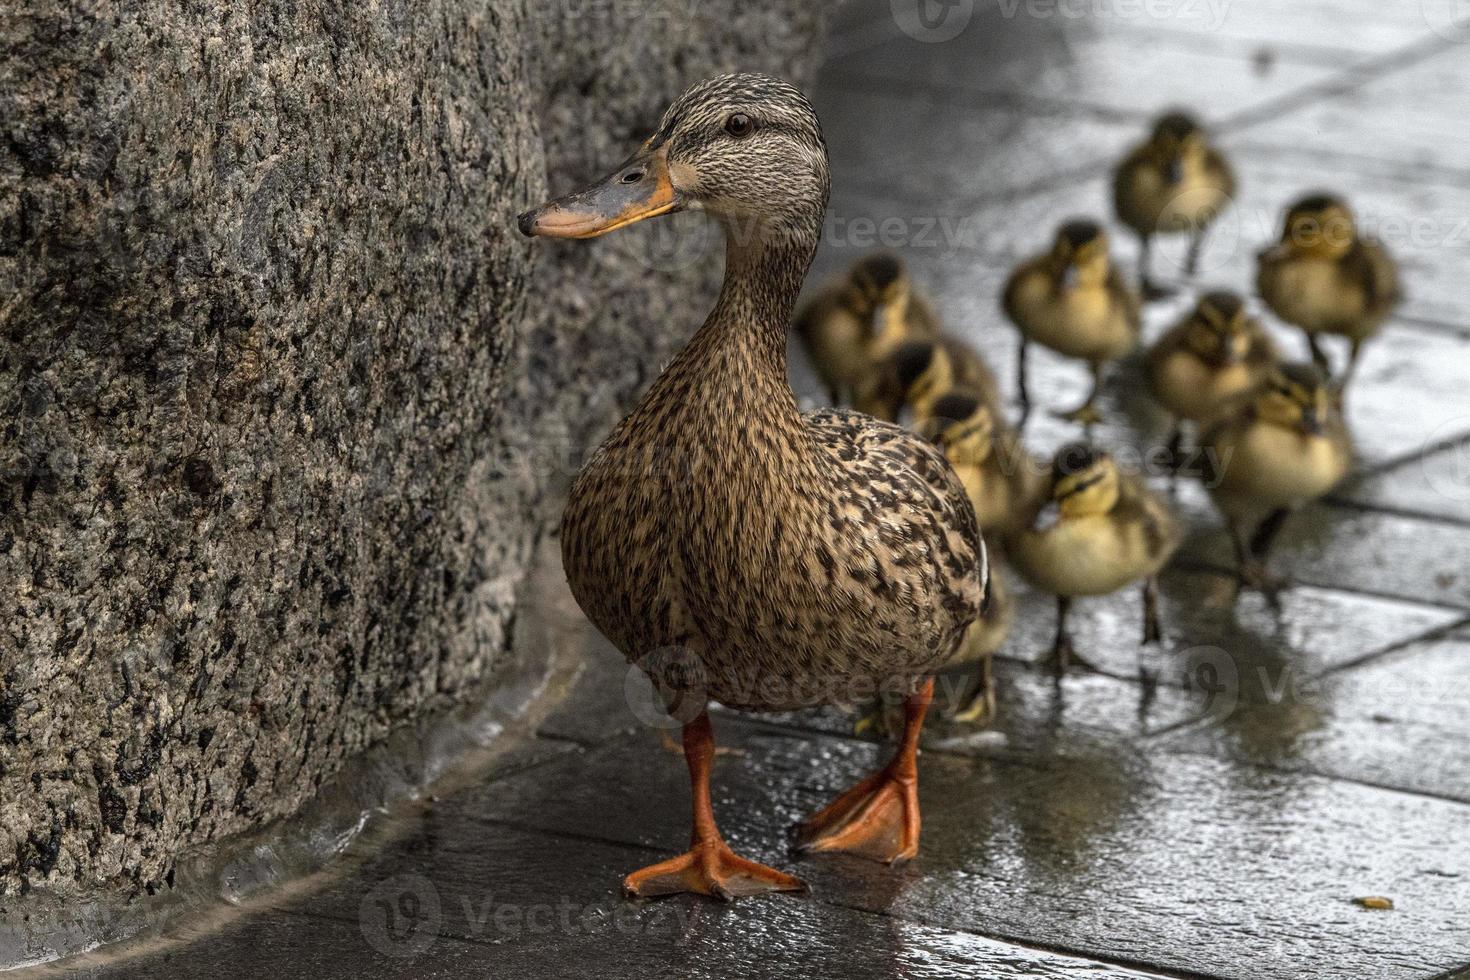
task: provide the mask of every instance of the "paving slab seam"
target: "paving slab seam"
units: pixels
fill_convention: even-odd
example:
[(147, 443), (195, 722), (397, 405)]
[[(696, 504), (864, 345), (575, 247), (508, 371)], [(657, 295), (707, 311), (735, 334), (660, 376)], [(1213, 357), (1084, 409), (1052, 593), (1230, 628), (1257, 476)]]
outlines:
[[(1353, 595), (1463, 614), (1470, 613), (1470, 604), (1465, 605), (1433, 601), (1401, 594), (1367, 589), (1335, 583), (1318, 581), (1294, 575), (1290, 582), (1295, 586), (1306, 586), (1322, 591)], [(1223, 575), (1235, 575), (1234, 568), (1217, 562), (1186, 557), (1179, 557), (1168, 566), (1186, 571), (1207, 572)]]
[(1364, 469), (1354, 472), (1350, 478), (1353, 483), (1369, 478), (1379, 476), (1413, 463), (1422, 461), (1435, 454), (1448, 449), (1470, 444), (1470, 432), (1463, 433), (1432, 443), (1398, 456), (1391, 457)]
[[(1464, 529), (1470, 529), (1470, 519), (1443, 514), (1390, 506), (1374, 502), (1366, 502), (1340, 496), (1334, 493), (1321, 499), (1321, 503), (1330, 508), (1366, 514), (1375, 514)], [(1401, 465), (1422, 461), (1425, 453), (1405, 459)]]

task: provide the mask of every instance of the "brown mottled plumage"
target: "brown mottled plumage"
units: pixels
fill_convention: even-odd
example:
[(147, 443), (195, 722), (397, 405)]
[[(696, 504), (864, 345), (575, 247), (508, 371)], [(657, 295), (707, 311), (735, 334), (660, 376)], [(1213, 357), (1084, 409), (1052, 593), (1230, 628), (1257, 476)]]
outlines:
[[(845, 699), (853, 683), (915, 678), (947, 660), (981, 611), (987, 573), (984, 547), (965, 491), (940, 452), (912, 433), (854, 412), (831, 409), (802, 415), (786, 379), (786, 337), (793, 306), (818, 242), (828, 189), (827, 155), (814, 112), (797, 88), (765, 76), (739, 73), (691, 87), (667, 112), (658, 132), (625, 167), (597, 186), (521, 217), (530, 233), (591, 233), (679, 207), (705, 209), (726, 227), (727, 259), (723, 290), (704, 325), (586, 464), (572, 487), (562, 526), (563, 556), (572, 591), (591, 621), (636, 664), (676, 649), (684, 669), (670, 682), (744, 709), (785, 709)], [(910, 727), (895, 761), (808, 821), (807, 843), (814, 850), (847, 850), (892, 861), (912, 857), (918, 845), (915, 753), (918, 729), (932, 693), (932, 680), (909, 698)], [(637, 895), (689, 890), (721, 895), (798, 887), (791, 877), (731, 855), (714, 826), (708, 795), (709, 724), (703, 712), (684, 731), (695, 795), (694, 844), (688, 854), (629, 876), (624, 887)]]
[(834, 405), (845, 404), (883, 356), (908, 339), (933, 339), (939, 335), (938, 319), (927, 301), (916, 293), (904, 264), (895, 255), (881, 253), (859, 260), (846, 275), (824, 288), (800, 309), (793, 324), (813, 368), (827, 388)]
[(1149, 263), (1152, 238), (1157, 234), (1188, 232), (1191, 237), (1185, 272), (1193, 277), (1207, 229), (1235, 194), (1236, 181), (1228, 162), (1208, 141), (1207, 135), (1197, 122), (1185, 112), (1172, 111), (1160, 117), (1147, 139), (1130, 151), (1115, 171), (1113, 186), (1114, 209), (1120, 221), (1138, 235), (1140, 242), (1140, 284), (1146, 299), (1168, 294), (1150, 278)]
[(1358, 234), (1351, 210), (1344, 201), (1332, 195), (1316, 194), (1301, 199), (1288, 210), (1280, 242), (1259, 255), (1257, 285), (1264, 302), (1283, 320), (1305, 331), (1315, 362), (1326, 370), (1329, 363), (1318, 342), (1318, 334), (1336, 334), (1350, 340), (1350, 359), (1341, 385), (1351, 380), (1362, 344), (1376, 333), (1402, 298), (1396, 265), (1382, 243)]

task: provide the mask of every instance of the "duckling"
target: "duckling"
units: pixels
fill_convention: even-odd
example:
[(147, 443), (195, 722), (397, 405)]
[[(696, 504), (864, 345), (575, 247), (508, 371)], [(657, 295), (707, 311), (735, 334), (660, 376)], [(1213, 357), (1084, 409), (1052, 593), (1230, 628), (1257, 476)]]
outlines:
[[(919, 430), (929, 433), (942, 450), (965, 487), (986, 540), (1004, 541), (1017, 530), (1020, 516), (1042, 491), (1042, 467), (1022, 445), (1014, 431), (996, 419), (992, 401), (979, 392), (956, 390), (935, 401), (927, 416), (918, 421)], [(1006, 638), (1014, 615), (1013, 603), (998, 573), (991, 576), (990, 612), (973, 626), (952, 663), (976, 663), (977, 679), (972, 692), (953, 716), (955, 721), (986, 724), (994, 717), (996, 703), (991, 660)]]
[(1345, 388), (1353, 376), (1363, 343), (1377, 332), (1402, 298), (1395, 261), (1381, 243), (1358, 233), (1351, 210), (1340, 197), (1317, 193), (1299, 200), (1287, 212), (1280, 242), (1259, 254), (1257, 288), (1269, 308), (1281, 319), (1304, 330), (1315, 362), (1326, 371), (1330, 365), (1317, 336), (1324, 333), (1344, 336), (1350, 343), (1349, 361), (1340, 386)]
[(1231, 167), (1220, 152), (1211, 145), (1205, 131), (1189, 114), (1173, 110), (1157, 120), (1148, 139), (1134, 148), (1121, 162), (1114, 176), (1113, 191), (1114, 207), (1119, 220), (1138, 235), (1140, 242), (1139, 277), (1145, 298), (1157, 299), (1170, 293), (1152, 281), (1150, 274), (1150, 250), (1154, 234), (1188, 231), (1191, 237), (1186, 260), (1185, 274), (1193, 278), (1208, 228), (1234, 195), (1237, 184)]
[[(1351, 440), (1336, 393), (1323, 370), (1312, 364), (1291, 364), (1274, 367), (1255, 398), (1219, 422), (1203, 437), (1204, 482), (1227, 524), (1237, 558), (1239, 586), (1261, 590), (1274, 605), (1284, 581), (1268, 573), (1267, 562), (1270, 548), (1290, 513), (1305, 502), (1324, 496), (1346, 476), (1352, 460)], [(1251, 524), (1263, 515), (1249, 536)]]
[(1108, 236), (1101, 226), (1090, 220), (1072, 220), (1061, 226), (1050, 251), (1022, 262), (1009, 278), (1003, 293), (1003, 309), (1022, 334), (1017, 365), (1021, 417), (1017, 428), (1024, 428), (1030, 409), (1026, 363), (1029, 343), (1035, 341), (1063, 355), (1087, 361), (1092, 371), (1092, 389), (1085, 403), (1060, 417), (1090, 426), (1101, 420), (1095, 406), (1105, 365), (1130, 351), (1137, 342), (1140, 326), (1140, 299), (1111, 262)]
[(1081, 443), (1061, 448), (1054, 459), (1049, 487), (1045, 499), (1032, 506), (1022, 529), (1009, 541), (1007, 553), (1018, 572), (1036, 588), (1057, 595), (1058, 621), (1055, 642), (1047, 658), (1060, 674), (1073, 661), (1090, 670), (1092, 665), (1078, 657), (1065, 624), (1073, 598), (1108, 594), (1143, 580), (1143, 644), (1160, 641), (1161, 633), (1157, 608), (1156, 576), (1178, 547), (1181, 537), (1179, 524), (1167, 505), (1136, 476), (1122, 474), (1110, 454)]
[(945, 336), (930, 340), (911, 340), (900, 344), (879, 361), (873, 372), (859, 383), (854, 405), (857, 409), (887, 421), (897, 421), (906, 408), (917, 420), (929, 416), (936, 400), (955, 388), (962, 388), (977, 393), (993, 408), (999, 404), (998, 386), (991, 370), (977, 351), (958, 339)]
[(795, 328), (813, 367), (828, 390), (833, 405), (843, 404), (852, 396), (856, 384), (871, 373), (875, 362), (908, 338), (931, 339), (939, 336), (938, 320), (926, 299), (916, 294), (902, 261), (892, 254), (882, 253), (863, 258), (840, 280), (828, 286), (804, 306), (795, 319)]
[(1157, 340), (1148, 351), (1145, 370), (1148, 385), (1155, 399), (1174, 417), (1168, 452), (1176, 469), (1181, 460), (1184, 422), (1202, 423), (1213, 418), (1258, 387), (1278, 358), (1274, 344), (1238, 295), (1224, 290), (1201, 295), (1194, 310)]
[(798, 88), (769, 76), (742, 72), (694, 84), (667, 110), (656, 133), (613, 173), (590, 187), (526, 212), (518, 221), (526, 235), (587, 239), (669, 211), (700, 209), (715, 217), (726, 229), (725, 279), (712, 313), (573, 480), (562, 522), (562, 555), (573, 595), (594, 625), (660, 685), (680, 719), (693, 805), (690, 851), (627, 876), (623, 889), (636, 897), (687, 891), (722, 897), (804, 889), (798, 878), (734, 855), (718, 830), (709, 792), (714, 738), (705, 702), (710, 697), (741, 711), (789, 710), (837, 701), (859, 684), (907, 689), (903, 738), (892, 761), (801, 825), (805, 850), (844, 851), (892, 863), (912, 858), (919, 850), (918, 740), (934, 687), (932, 671), (952, 657), (981, 611), (989, 575), (985, 549), (966, 491), (939, 450), (914, 433), (849, 410), (801, 412), (787, 380), (787, 330), (798, 294), (818, 245), (830, 186), (827, 155), (816, 113)]

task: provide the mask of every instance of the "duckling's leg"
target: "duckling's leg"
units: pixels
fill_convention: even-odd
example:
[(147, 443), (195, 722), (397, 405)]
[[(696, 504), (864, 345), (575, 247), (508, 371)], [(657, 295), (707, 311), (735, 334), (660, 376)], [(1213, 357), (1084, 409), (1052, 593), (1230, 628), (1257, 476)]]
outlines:
[(623, 883), (624, 892), (631, 897), (652, 897), (687, 892), (714, 896), (725, 900), (772, 891), (806, 891), (806, 885), (797, 878), (735, 855), (724, 841), (715, 823), (710, 797), (710, 768), (716, 750), (708, 714), (702, 711), (698, 718), (683, 728), (683, 745), (690, 776), (693, 805), (693, 830), (690, 850), (681, 856), (644, 868), (627, 876)]
[(988, 653), (981, 657), (977, 670), (977, 679), (975, 688), (961, 707), (960, 711), (953, 715), (953, 721), (982, 726), (988, 725), (995, 717), (997, 709), (996, 692), (993, 675), (993, 655)]
[(1066, 596), (1058, 596), (1057, 603), (1058, 618), (1056, 634), (1053, 646), (1038, 662), (1043, 666), (1050, 666), (1060, 679), (1074, 663), (1078, 669), (1089, 672), (1099, 672), (1095, 666), (1078, 654), (1072, 642), (1067, 626), (1067, 620), (1073, 599)]
[(1305, 331), (1312, 359), (1317, 366), (1330, 375), (1331, 364), (1330, 360), (1322, 348), (1315, 332)]
[(1208, 225), (1201, 222), (1195, 224), (1191, 230), (1190, 242), (1186, 256), (1185, 271), (1186, 276), (1192, 279), (1196, 276), (1200, 257), (1208, 230)]
[(1146, 234), (1140, 234), (1139, 278), (1141, 294), (1145, 300), (1158, 300), (1172, 295), (1172, 291), (1157, 284), (1152, 280), (1150, 272), (1152, 237)]
[(1029, 340), (1023, 335), (1020, 340), (1017, 363), (1017, 382), (1020, 413), (1016, 428), (1018, 433), (1023, 430), (1029, 417), (1031, 406), (1027, 382), (1027, 356), (1029, 348)]
[(1095, 404), (1102, 387), (1103, 362), (1095, 362), (1090, 365), (1092, 376), (1092, 386), (1086, 400), (1079, 406), (1071, 411), (1060, 413), (1059, 417), (1065, 420), (1082, 424), (1089, 434), (1092, 427), (1101, 421), (1101, 415)]
[(905, 728), (900, 746), (888, 765), (862, 780), (798, 826), (798, 849), (804, 852), (841, 851), (891, 864), (907, 861), (918, 853), (921, 822), (917, 789), (917, 752), (925, 715), (933, 698), (934, 680), (929, 677), (905, 702)]
[(1354, 377), (1363, 341), (1355, 338), (1351, 343), (1348, 363), (1343, 376), (1338, 386), (1339, 390), (1345, 390)]
[(1171, 493), (1177, 492), (1179, 476), (1187, 461), (1187, 457), (1183, 450), (1184, 432), (1183, 422), (1180, 418), (1175, 417), (1171, 434), (1166, 447), (1166, 464), (1169, 469), (1170, 487)]
[(1265, 559), (1272, 543), (1289, 513), (1287, 509), (1283, 508), (1274, 512), (1264, 520), (1248, 543), (1244, 531), (1238, 520), (1230, 520), (1230, 532), (1237, 560), (1237, 590), (1252, 589), (1261, 593), (1273, 607), (1279, 607), (1279, 593), (1286, 584), (1284, 580), (1271, 574), (1267, 567)]
[(1158, 592), (1157, 579), (1153, 576), (1149, 576), (1145, 581), (1143, 587), (1143, 630), (1142, 643), (1146, 645), (1154, 643), (1159, 643), (1162, 639), (1162, 635), (1158, 605)]

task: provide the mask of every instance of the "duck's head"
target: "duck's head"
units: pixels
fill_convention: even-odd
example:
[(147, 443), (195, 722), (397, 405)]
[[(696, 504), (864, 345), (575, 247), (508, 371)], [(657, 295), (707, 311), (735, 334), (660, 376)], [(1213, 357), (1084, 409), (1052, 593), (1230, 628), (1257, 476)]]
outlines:
[(1245, 360), (1255, 339), (1255, 325), (1242, 298), (1237, 294), (1227, 291), (1213, 291), (1201, 296), (1188, 322), (1185, 333), (1185, 340), (1191, 351), (1201, 360), (1208, 364), (1222, 366), (1237, 364)]
[(863, 314), (870, 314), (879, 307), (896, 303), (907, 297), (909, 285), (906, 271), (901, 260), (891, 253), (879, 253), (866, 257), (857, 263), (850, 273), (851, 296), (856, 312)]
[(1318, 367), (1309, 363), (1294, 363), (1280, 366), (1269, 375), (1256, 397), (1255, 406), (1258, 417), (1268, 424), (1295, 431), (1305, 436), (1319, 436), (1324, 433), (1327, 420), (1336, 409), (1337, 395), (1327, 375)]
[(653, 216), (681, 210), (702, 210), (716, 217), (734, 232), (762, 242), (773, 235), (798, 235), (816, 242), (828, 194), (829, 174), (825, 145), (814, 109), (797, 88), (779, 79), (754, 72), (718, 76), (692, 86), (666, 111), (656, 132), (615, 171), (584, 189), (520, 214), (518, 225), (525, 234), (563, 238), (591, 238)]
[(1302, 198), (1290, 207), (1284, 220), (1282, 234), (1278, 244), (1264, 253), (1263, 257), (1285, 258), (1294, 257), (1340, 258), (1352, 248), (1357, 237), (1354, 217), (1346, 202), (1339, 196), (1326, 193), (1315, 193)]
[(962, 391), (950, 391), (934, 402), (931, 417), (923, 422), (923, 428), (953, 463), (981, 464), (991, 455), (994, 424), (992, 412), (986, 403), (974, 393)]
[(1203, 162), (1207, 147), (1205, 132), (1193, 116), (1186, 112), (1175, 110), (1164, 114), (1155, 123), (1148, 142), (1148, 151), (1158, 169), (1169, 183), (1176, 184), (1196, 165)]
[(1074, 219), (1066, 222), (1058, 229), (1051, 252), (1051, 268), (1054, 284), (1059, 291), (1079, 287), (1101, 287), (1107, 281), (1110, 265), (1108, 236), (1100, 224), (1090, 219)]
[(1033, 525), (1034, 530), (1044, 530), (1060, 522), (1088, 516), (1102, 515), (1111, 511), (1119, 499), (1120, 479), (1116, 463), (1111, 455), (1088, 444), (1074, 443), (1061, 448), (1053, 459), (1049, 498), (1038, 513)]

